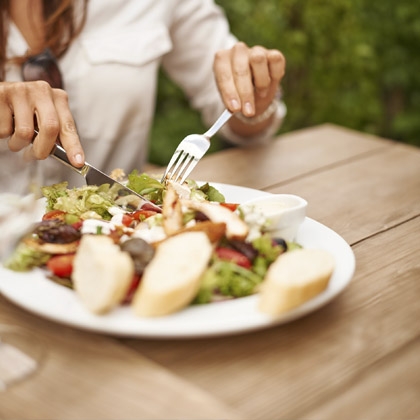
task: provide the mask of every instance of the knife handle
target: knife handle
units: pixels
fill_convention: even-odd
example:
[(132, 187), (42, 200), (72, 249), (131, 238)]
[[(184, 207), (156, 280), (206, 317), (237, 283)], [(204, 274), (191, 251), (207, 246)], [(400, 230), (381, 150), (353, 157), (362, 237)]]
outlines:
[[(59, 145), (60, 144), (55, 143), (55, 144), (51, 152), (50, 151), (50, 156), (54, 157), (54, 158), (67, 166), (83, 176), (86, 177), (86, 173), (88, 172), (89, 168), (89, 166), (85, 164), (80, 168), (78, 168), (72, 165), (69, 160), (66, 152), (64, 148)], [(34, 129), (34, 132), (38, 135), (39, 133), (37, 129)]]
[(89, 168), (86, 164), (84, 165), (80, 168), (78, 168), (72, 165), (69, 160), (66, 152), (63, 147), (62, 147), (56, 143), (50, 154), (53, 157), (57, 160), (63, 163), (67, 166), (83, 176), (86, 176), (86, 172), (87, 172)]

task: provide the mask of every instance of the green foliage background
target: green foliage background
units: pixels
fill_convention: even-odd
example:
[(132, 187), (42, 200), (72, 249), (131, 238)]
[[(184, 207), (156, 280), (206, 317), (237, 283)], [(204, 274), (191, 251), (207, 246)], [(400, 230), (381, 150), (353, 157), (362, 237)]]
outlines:
[[(308, 0), (215, 0), (223, 7), (230, 22), (233, 34), (251, 46), (259, 44), (269, 48), (277, 48), (283, 52), (287, 61), (287, 72), (282, 84), (288, 110), (288, 114), (280, 132), (284, 132), (328, 122), (420, 146), (420, 2), (407, 0)], [(179, 141), (187, 134), (204, 130), (199, 116), (189, 109), (188, 103), (180, 91), (162, 74), (160, 80), (156, 119), (152, 133), (150, 161), (165, 165)], [(221, 139), (214, 141), (211, 151), (225, 147)]]

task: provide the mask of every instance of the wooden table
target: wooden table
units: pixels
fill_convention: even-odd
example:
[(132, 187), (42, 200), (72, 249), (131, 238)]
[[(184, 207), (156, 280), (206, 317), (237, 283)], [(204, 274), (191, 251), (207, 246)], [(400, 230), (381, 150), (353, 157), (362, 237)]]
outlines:
[(206, 157), (193, 173), (195, 178), (250, 187), (276, 193), (295, 193), (309, 201), (308, 216), (332, 228), (350, 244), (356, 256), (357, 266), (355, 276), (346, 290), (325, 307), (292, 323), (256, 332), (219, 338), (178, 340), (122, 339), (81, 331), (39, 318), (0, 298), (0, 322), (9, 322), (32, 330), (45, 342), (48, 352), (41, 371), (31, 379), (0, 394), (0, 419), (210, 419), (420, 419), (420, 149), (331, 125), (324, 125), (280, 136), (270, 147), (255, 149), (230, 149)]

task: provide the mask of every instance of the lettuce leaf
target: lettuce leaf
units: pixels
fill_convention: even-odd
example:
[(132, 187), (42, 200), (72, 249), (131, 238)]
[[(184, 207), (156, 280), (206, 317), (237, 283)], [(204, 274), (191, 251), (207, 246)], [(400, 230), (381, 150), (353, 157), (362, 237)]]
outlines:
[(71, 189), (67, 189), (67, 182), (59, 183), (51, 186), (42, 188), (42, 193), (47, 199), (47, 210), (61, 210), (85, 219), (88, 214), (90, 218), (101, 218), (105, 220), (110, 220), (112, 216), (107, 210), (114, 205), (114, 197), (117, 193), (107, 184), (96, 186), (87, 186)]

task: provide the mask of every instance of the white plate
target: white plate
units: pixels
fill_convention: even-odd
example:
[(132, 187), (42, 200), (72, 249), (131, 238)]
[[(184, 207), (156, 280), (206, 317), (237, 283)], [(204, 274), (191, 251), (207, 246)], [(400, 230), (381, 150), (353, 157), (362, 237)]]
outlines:
[[(214, 336), (239, 333), (271, 327), (297, 319), (325, 305), (339, 294), (350, 282), (355, 270), (355, 259), (351, 248), (339, 235), (327, 227), (307, 217), (298, 232), (297, 241), (305, 247), (321, 248), (329, 251), (335, 256), (336, 266), (328, 287), (324, 292), (297, 308), (282, 316), (274, 318), (257, 312), (258, 295), (206, 305), (191, 306), (173, 315), (154, 319), (139, 318), (133, 315), (129, 307), (120, 307), (105, 315), (94, 315), (85, 309), (74, 292), (47, 279), (44, 272), (38, 269), (28, 273), (17, 273), (0, 267), (0, 291), (9, 300), (31, 312), (54, 321), (87, 330), (120, 336), (151, 338), (181, 338)], [(260, 196), (270, 194), (253, 189), (213, 183), (225, 196), (227, 201), (239, 203)]]

